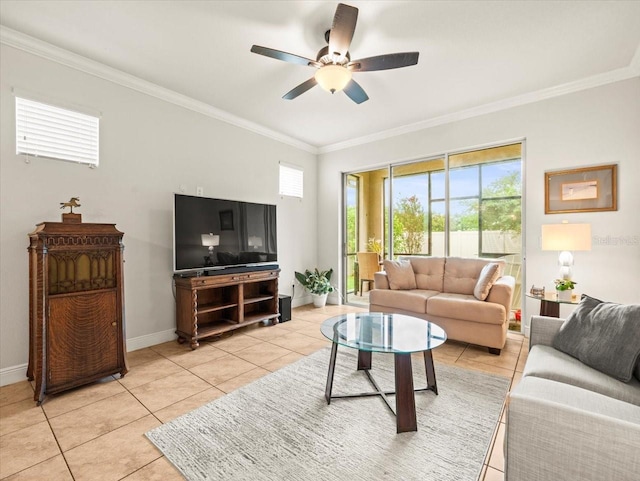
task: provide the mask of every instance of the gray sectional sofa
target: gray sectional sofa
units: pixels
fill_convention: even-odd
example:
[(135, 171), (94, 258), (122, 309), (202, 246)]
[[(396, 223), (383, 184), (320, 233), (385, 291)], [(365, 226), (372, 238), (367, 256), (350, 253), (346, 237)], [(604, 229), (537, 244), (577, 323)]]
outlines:
[[(633, 375), (627, 383), (586, 365), (579, 360), (552, 347), (564, 320), (534, 315), (531, 320), (530, 350), (522, 378), (508, 398), (505, 440), (505, 481), (640, 481), (640, 365), (636, 365)], [(640, 338), (630, 341), (640, 343)]]

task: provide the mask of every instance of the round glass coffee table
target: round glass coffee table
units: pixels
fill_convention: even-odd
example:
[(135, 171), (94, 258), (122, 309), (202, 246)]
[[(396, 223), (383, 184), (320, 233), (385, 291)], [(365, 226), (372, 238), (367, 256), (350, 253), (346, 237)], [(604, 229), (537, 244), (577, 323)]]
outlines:
[[(446, 340), (446, 334), (440, 326), (422, 319), (400, 314), (370, 313), (350, 313), (330, 318), (323, 322), (321, 329), (322, 334), (332, 341), (332, 347), (325, 393), (326, 400), (329, 405), (332, 399), (372, 396), (380, 396), (389, 408), (396, 415), (397, 433), (417, 430), (415, 403), (415, 392), (430, 390), (438, 394), (435, 372), (431, 350), (443, 344)], [(363, 370), (376, 392), (341, 395), (332, 395), (333, 378), (338, 344), (358, 350), (357, 370)], [(395, 391), (382, 391), (369, 371), (371, 367), (372, 352), (389, 353), (394, 355), (395, 371)], [(411, 358), (413, 352), (423, 352), (427, 384), (426, 388), (414, 389)], [(396, 409), (395, 413), (387, 398), (388, 395), (396, 395)]]

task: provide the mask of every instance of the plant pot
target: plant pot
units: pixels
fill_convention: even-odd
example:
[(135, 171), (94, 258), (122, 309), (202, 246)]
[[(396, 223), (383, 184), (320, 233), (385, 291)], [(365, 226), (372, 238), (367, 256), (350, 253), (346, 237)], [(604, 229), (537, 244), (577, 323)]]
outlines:
[(557, 294), (558, 300), (563, 301), (571, 301), (572, 299), (572, 295), (573, 291), (572, 289), (569, 289), (565, 290), (556, 290)]
[(319, 308), (323, 307), (325, 306), (328, 295), (329, 294), (311, 294), (312, 296), (314, 307)]

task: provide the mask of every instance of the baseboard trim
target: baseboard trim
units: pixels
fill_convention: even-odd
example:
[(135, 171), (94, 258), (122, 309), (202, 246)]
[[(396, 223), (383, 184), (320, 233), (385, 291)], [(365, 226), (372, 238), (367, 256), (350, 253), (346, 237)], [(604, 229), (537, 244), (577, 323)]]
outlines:
[[(175, 328), (133, 338), (127, 339), (126, 344), (128, 352), (134, 351), (155, 345), (174, 340), (176, 339)], [(28, 365), (25, 363), (0, 369), (0, 386), (12, 384), (26, 380), (26, 373)]]
[(175, 333), (175, 329), (170, 329), (168, 330), (162, 331), (154, 333), (133, 338), (127, 339), (126, 344), (128, 352), (134, 351), (159, 344), (174, 340), (178, 337)]
[(26, 375), (28, 364), (19, 364), (21, 365), (11, 366), (6, 368), (0, 369), (0, 386), (12, 384), (26, 380)]

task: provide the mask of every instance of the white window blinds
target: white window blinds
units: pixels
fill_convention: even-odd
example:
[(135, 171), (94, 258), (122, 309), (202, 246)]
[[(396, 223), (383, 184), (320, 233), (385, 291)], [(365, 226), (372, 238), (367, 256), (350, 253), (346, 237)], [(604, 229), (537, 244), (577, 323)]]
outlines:
[(24, 98), (16, 97), (16, 153), (34, 156), (65, 160), (89, 164), (97, 166), (99, 161), (99, 118), (81, 113), (30, 100)]
[(280, 163), (279, 178), (279, 191), (280, 195), (289, 196), (300, 198), (303, 198), (303, 172), (302, 168), (281, 164)]

